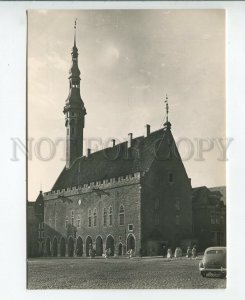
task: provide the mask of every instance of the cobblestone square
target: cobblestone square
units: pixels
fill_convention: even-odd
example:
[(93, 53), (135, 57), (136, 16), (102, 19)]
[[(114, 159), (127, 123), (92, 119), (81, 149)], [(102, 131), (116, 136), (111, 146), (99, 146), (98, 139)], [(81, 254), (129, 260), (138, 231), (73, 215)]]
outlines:
[(226, 279), (222, 279), (216, 276), (211, 276), (204, 278), (199, 274), (198, 265), (199, 259), (192, 260), (184, 258), (168, 260), (160, 257), (149, 258), (135, 258), (131, 259), (123, 258), (120, 259), (116, 258), (105, 259), (99, 258), (92, 259), (86, 258), (80, 258), (32, 259), (28, 260), (27, 265), (28, 276), (27, 285), (27, 289), (222, 289), (226, 287)]

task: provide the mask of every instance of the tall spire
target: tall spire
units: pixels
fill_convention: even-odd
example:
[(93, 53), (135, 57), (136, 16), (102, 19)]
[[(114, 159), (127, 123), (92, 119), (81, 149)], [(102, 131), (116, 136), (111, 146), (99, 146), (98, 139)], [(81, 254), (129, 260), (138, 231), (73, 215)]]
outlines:
[(86, 110), (82, 99), (80, 93), (80, 71), (78, 65), (78, 50), (76, 44), (76, 19), (74, 23), (74, 43), (71, 54), (72, 58), (72, 63), (71, 67), (69, 71), (69, 94), (66, 100), (65, 106), (63, 111), (65, 115), (66, 137), (66, 168), (70, 168), (75, 159), (83, 155), (83, 133)]

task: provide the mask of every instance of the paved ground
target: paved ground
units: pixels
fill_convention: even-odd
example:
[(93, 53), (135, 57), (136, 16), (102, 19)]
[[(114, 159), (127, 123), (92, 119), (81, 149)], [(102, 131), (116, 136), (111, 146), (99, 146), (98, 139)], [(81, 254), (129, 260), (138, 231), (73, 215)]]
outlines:
[(117, 259), (113, 258), (107, 259), (97, 258), (93, 259), (85, 258), (80, 258), (32, 259), (27, 261), (28, 277), (28, 289), (126, 289), (164, 289), (168, 289), (211, 288), (226, 288), (226, 279), (221, 279), (217, 277), (202, 278), (198, 270), (198, 264), (200, 260), (190, 260), (185, 258), (169, 260), (160, 258), (134, 258), (129, 260), (125, 258)]

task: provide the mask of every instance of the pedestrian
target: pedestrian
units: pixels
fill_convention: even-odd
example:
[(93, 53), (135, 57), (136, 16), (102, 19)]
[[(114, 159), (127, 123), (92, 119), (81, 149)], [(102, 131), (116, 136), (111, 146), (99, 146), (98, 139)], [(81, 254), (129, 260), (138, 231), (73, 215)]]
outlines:
[(104, 256), (106, 260), (108, 255), (108, 250), (106, 248), (105, 250), (105, 253)]
[(128, 251), (129, 259), (132, 258), (133, 254), (133, 249), (129, 249)]
[(189, 245), (187, 249), (186, 256), (187, 258), (191, 258), (191, 248)]
[(182, 249), (179, 247), (178, 246), (175, 250), (174, 258), (175, 256), (175, 258), (182, 257)]
[(163, 245), (162, 249), (163, 257), (163, 259), (166, 255), (166, 245)]
[(169, 261), (172, 257), (172, 251), (170, 247), (167, 251), (167, 259), (169, 259)]
[(196, 246), (194, 245), (192, 249), (192, 258), (196, 258)]

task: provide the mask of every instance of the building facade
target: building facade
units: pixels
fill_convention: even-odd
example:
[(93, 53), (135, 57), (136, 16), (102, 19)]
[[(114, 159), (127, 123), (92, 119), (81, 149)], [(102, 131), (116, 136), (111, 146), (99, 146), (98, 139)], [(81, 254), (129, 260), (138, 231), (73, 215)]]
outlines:
[(193, 189), (193, 231), (194, 235), (198, 238), (199, 249), (203, 250), (209, 246), (226, 246), (226, 206), (224, 202), (225, 194), (225, 187), (210, 188), (210, 189), (204, 186), (202, 187), (198, 187)]
[(198, 218), (199, 210), (197, 200), (193, 201), (193, 190), (175, 143), (171, 130), (171, 124), (167, 119), (160, 130), (151, 132), (150, 125), (146, 125), (144, 135), (134, 138), (132, 133), (128, 133), (128, 140), (117, 145), (113, 139), (110, 147), (93, 153), (88, 148), (86, 156), (83, 156), (83, 132), (85, 125), (86, 108), (80, 94), (80, 71), (78, 65), (78, 51), (75, 38), (71, 54), (72, 58), (72, 64), (69, 75), (69, 94), (66, 100), (63, 112), (65, 116), (66, 144), (66, 164), (51, 190), (39, 195), (37, 202), (36, 216), (39, 221), (36, 229), (39, 239), (35, 240), (38, 255), (51, 256), (88, 256), (92, 253), (100, 257), (107, 249), (110, 255), (115, 256), (126, 255), (131, 248), (136, 255), (162, 255), (163, 246), (174, 248), (178, 246), (187, 247), (199, 235)]

